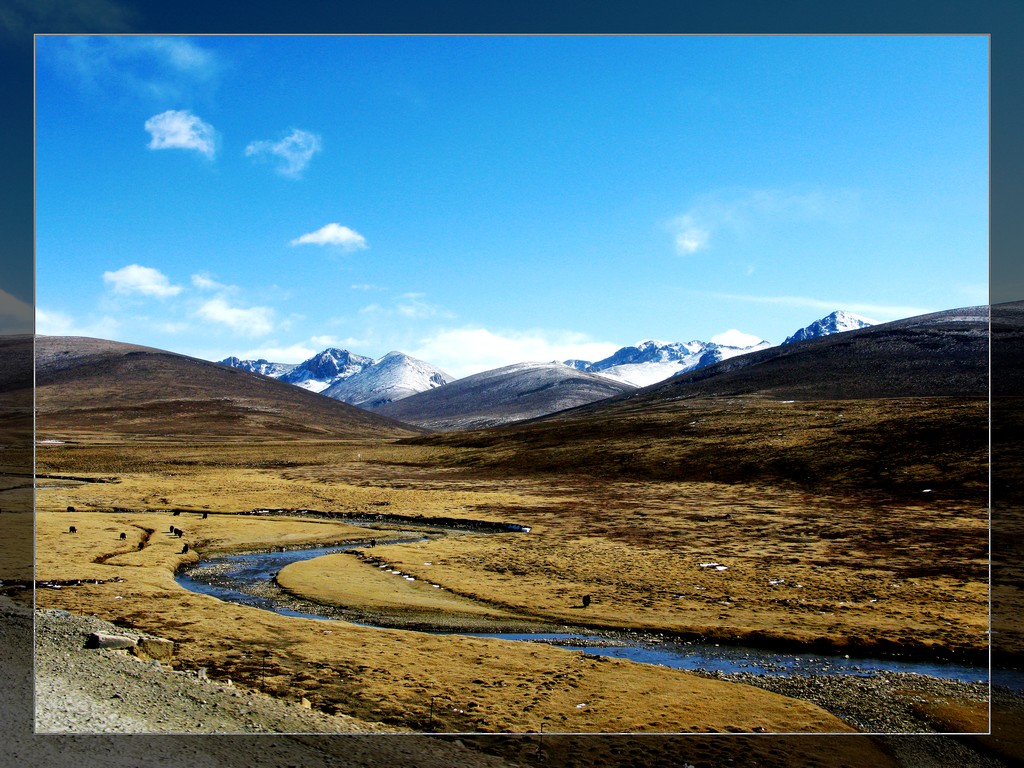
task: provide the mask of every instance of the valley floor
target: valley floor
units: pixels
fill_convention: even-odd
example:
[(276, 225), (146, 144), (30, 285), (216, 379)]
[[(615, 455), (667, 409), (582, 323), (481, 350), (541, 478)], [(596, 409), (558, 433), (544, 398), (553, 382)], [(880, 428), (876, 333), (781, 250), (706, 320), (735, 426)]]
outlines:
[[(466, 535), (365, 551), (422, 580), (442, 585), (480, 607), (554, 622), (699, 634), (714, 638), (906, 652), (922, 657), (975, 658), (985, 655), (987, 611), (985, 510), (943, 502), (910, 505), (824, 497), (778, 488), (702, 483), (599, 483), (570, 476), (504, 482), (466, 471), (437, 468), (429, 447), (363, 443), (293, 444), (159, 445), (49, 444), (39, 450), (37, 578), (62, 587), (38, 590), (39, 605), (90, 614), (175, 640), (177, 664), (251, 686), (257, 679), (275, 694), (306, 698), (320, 711), (415, 730), (433, 727), (451, 732), (569, 732), (847, 731), (855, 728), (812, 704), (740, 684), (538, 646), (290, 619), (188, 593), (173, 581), (174, 570), (202, 554), (274, 546), (365, 540), (367, 530), (325, 518), (238, 514), (261, 508), (458, 517), (529, 525), (530, 533)], [(977, 713), (969, 706), (960, 713), (964, 731), (976, 730)], [(302, 581), (291, 586), (330, 601), (329, 591)], [(347, 557), (344, 566), (377, 571), (376, 564)], [(332, 584), (330, 562), (314, 575)]]

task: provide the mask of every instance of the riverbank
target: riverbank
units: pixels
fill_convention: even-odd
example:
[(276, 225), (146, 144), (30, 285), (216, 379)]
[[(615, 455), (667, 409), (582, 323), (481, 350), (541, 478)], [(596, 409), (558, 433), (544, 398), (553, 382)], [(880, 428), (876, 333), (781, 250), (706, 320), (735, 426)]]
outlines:
[[(997, 768), (1008, 764), (978, 750), (974, 742), (942, 736), (868, 737), (733, 738), (685, 737), (546, 736), (543, 740), (515, 737), (430, 738), (411, 735), (359, 736), (360, 723), (303, 708), (300, 704), (278, 701), (248, 688), (206, 680), (135, 658), (122, 651), (86, 650), (84, 640), (90, 631), (124, 633), (124, 627), (62, 611), (37, 610), (36, 679), (37, 726), (41, 731), (101, 734), (89, 740), (102, 752), (102, 734), (161, 732), (172, 718), (196, 733), (217, 724), (234, 733), (260, 733), (286, 726), (290, 732), (312, 732), (343, 723), (353, 729), (344, 740), (277, 736), (271, 749), (280, 765), (325, 766), (341, 761), (354, 768), (436, 767), (509, 768), (513, 766), (573, 765), (579, 768), (625, 768), (641, 762), (648, 766), (679, 766), (679, 755), (697, 767), (756, 760), (764, 768), (821, 765), (854, 768), (869, 764), (882, 768), (959, 765), (963, 768)], [(864, 724), (870, 730), (883, 730), (886, 722), (921, 728), (921, 721), (908, 722), (908, 704), (889, 695), (888, 685), (897, 686), (906, 679), (895, 676), (885, 685), (851, 685), (836, 679), (826, 697), (872, 719)], [(159, 765), (164, 749), (195, 754), (196, 765), (248, 766), (237, 735), (225, 751), (213, 736), (200, 742), (133, 739), (117, 748), (127, 760), (136, 744), (147, 744), (146, 764)], [(1019, 722), (1024, 712), (1024, 695), (996, 687), (994, 704), (1004, 716), (1012, 714)], [(0, 598), (6, 634), (27, 622), (24, 631), (31, 633), (31, 612)], [(828, 680), (806, 679), (807, 695), (820, 695)], [(940, 681), (931, 690), (935, 701), (950, 699), (951, 690)], [(794, 685), (778, 678), (772, 684)], [(271, 748), (264, 740), (260, 752)]]

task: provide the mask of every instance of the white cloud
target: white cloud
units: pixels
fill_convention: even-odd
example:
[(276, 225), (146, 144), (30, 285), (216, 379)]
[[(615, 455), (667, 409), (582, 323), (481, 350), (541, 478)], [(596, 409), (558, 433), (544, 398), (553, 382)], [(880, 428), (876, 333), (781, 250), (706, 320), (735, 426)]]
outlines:
[(177, 295), (182, 290), (181, 286), (172, 285), (166, 276), (156, 269), (132, 264), (115, 271), (108, 271), (103, 273), (103, 280), (112, 286), (115, 293), (128, 295), (137, 294), (159, 298), (166, 298)]
[(322, 147), (321, 138), (316, 134), (298, 129), (293, 129), (286, 137), (276, 142), (264, 140), (251, 142), (245, 149), (245, 155), (260, 158), (271, 156), (278, 158), (279, 162), (276, 169), (280, 174), (292, 178), (299, 178), (311, 159)]
[(725, 346), (744, 348), (758, 344), (763, 341), (760, 337), (740, 331), (737, 329), (731, 329), (727, 331), (711, 337), (710, 342)]
[(688, 210), (667, 222), (666, 227), (673, 236), (677, 254), (690, 255), (710, 247), (713, 239), (725, 232), (741, 237), (752, 229), (760, 230), (778, 223), (797, 223), (815, 221), (841, 222), (850, 220), (858, 214), (859, 196), (855, 191), (816, 189), (804, 192), (773, 189), (762, 189), (710, 194), (701, 198)]
[(763, 296), (708, 292), (699, 292), (700, 294), (716, 299), (795, 307), (805, 307), (829, 313), (838, 309), (861, 315), (872, 323), (880, 322), (871, 316), (892, 320), (910, 317), (928, 313), (937, 310), (909, 305), (895, 305), (794, 296)]
[(116, 334), (119, 327), (118, 321), (108, 316), (103, 317), (98, 320), (84, 324), (80, 324), (69, 315), (58, 311), (49, 311), (42, 308), (36, 308), (35, 315), (36, 333), (43, 335), (68, 336), (82, 336), (112, 339)]
[(420, 359), (427, 360), (454, 376), (461, 377), (514, 363), (533, 361), (546, 362), (570, 359), (598, 360), (608, 356), (622, 346), (594, 340), (584, 334), (568, 331), (555, 331), (539, 330), (494, 332), (484, 328), (459, 328), (455, 329), (443, 329), (424, 339), (409, 354)]
[(32, 305), (1, 289), (0, 290), (0, 334), (29, 334), (33, 333), (34, 311)]
[(186, 110), (169, 110), (147, 119), (145, 129), (152, 135), (148, 147), (155, 150), (164, 149), (178, 149), (195, 150), (211, 159), (215, 152), (215, 132), (212, 126)]
[(362, 235), (346, 226), (335, 223), (330, 223), (317, 230), (303, 235), (290, 241), (290, 245), (333, 245), (341, 247), (344, 251), (351, 251), (369, 248), (366, 241)]
[(214, 280), (209, 274), (205, 273), (197, 273), (192, 275), (191, 280), (193, 286), (201, 290), (217, 290), (226, 291), (235, 290), (234, 286), (225, 285)]
[(255, 307), (247, 308), (233, 307), (222, 297), (216, 297), (205, 302), (198, 309), (196, 313), (200, 318), (226, 326), (235, 332), (243, 335), (256, 336), (268, 333), (273, 329), (273, 309), (266, 307)]
[(674, 237), (677, 253), (685, 255), (694, 253), (701, 249), (706, 247), (710, 237), (709, 231), (696, 225), (693, 214), (686, 214), (672, 221), (670, 226), (674, 229)]

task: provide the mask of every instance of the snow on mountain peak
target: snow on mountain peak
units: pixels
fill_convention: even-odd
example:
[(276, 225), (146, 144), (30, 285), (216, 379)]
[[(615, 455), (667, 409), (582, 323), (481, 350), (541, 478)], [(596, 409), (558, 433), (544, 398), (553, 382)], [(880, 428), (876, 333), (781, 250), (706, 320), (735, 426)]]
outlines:
[(868, 327), (875, 324), (872, 320), (844, 311), (838, 310), (799, 330), (783, 342), (784, 345), (837, 333)]
[(745, 333), (736, 329), (731, 329), (710, 338), (711, 343), (721, 346), (747, 349), (761, 345), (766, 344), (764, 340), (751, 334)]

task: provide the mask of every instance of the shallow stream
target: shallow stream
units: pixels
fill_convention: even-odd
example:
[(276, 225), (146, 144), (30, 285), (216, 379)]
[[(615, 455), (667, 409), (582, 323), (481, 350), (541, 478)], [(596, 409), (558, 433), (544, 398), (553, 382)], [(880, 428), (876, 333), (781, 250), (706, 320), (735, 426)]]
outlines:
[[(514, 633), (440, 632), (436, 634), (457, 634), (532, 642), (543, 642), (587, 653), (682, 669), (716, 672), (744, 672), (767, 675), (806, 675), (839, 674), (866, 676), (880, 672), (906, 672), (971, 682), (988, 680), (988, 668), (940, 663), (915, 662), (887, 659), (782, 652), (725, 644), (676, 642), (632, 632), (600, 632), (579, 628), (566, 628), (565, 632), (518, 632)], [(223, 600), (272, 611), (282, 615), (319, 619), (341, 619), (367, 625), (366, 616), (343, 608), (334, 609), (287, 594), (276, 585), (274, 577), (281, 568), (291, 563), (356, 548), (365, 548), (365, 544), (348, 544), (324, 547), (233, 555), (206, 559), (179, 572), (176, 577), (179, 584), (192, 591), (213, 596)], [(422, 539), (410, 536), (404, 542)]]

